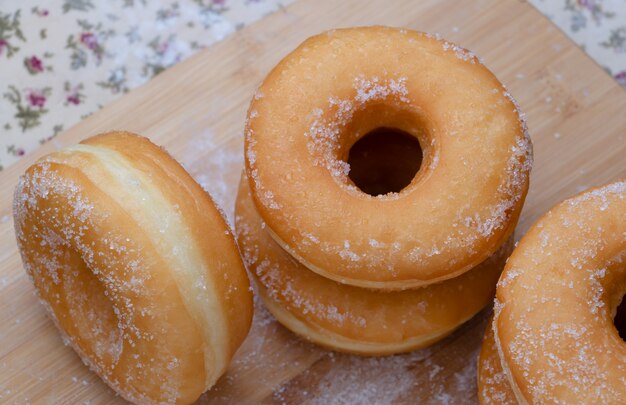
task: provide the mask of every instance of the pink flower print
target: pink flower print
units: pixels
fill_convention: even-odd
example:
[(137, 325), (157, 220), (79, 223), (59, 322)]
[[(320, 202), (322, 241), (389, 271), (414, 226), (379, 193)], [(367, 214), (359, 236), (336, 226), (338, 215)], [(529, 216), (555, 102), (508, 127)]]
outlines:
[(5, 48), (7, 48), (8, 44), (8, 42), (4, 39), (0, 39), (0, 57), (3, 53)]
[(32, 10), (31, 9), (32, 13), (40, 17), (47, 17), (49, 14), (49, 10), (44, 8), (40, 8), (37, 6), (35, 6)]
[(24, 149), (20, 147), (16, 147), (15, 145), (9, 145), (7, 148), (7, 152), (14, 156), (20, 157), (25, 155), (25, 153), (26, 153)]
[(221, 6), (225, 4), (225, 0), (212, 0), (212, 2), (214, 5)]
[(69, 104), (78, 105), (80, 104), (80, 99), (79, 95), (75, 93), (76, 94), (72, 94), (68, 95), (66, 99)]
[(98, 47), (98, 41), (96, 37), (93, 33), (87, 32), (81, 34), (80, 38), (80, 42), (86, 46), (89, 50), (95, 51)]
[(42, 92), (33, 90), (28, 95), (28, 99), (31, 106), (36, 107), (43, 108), (45, 104), (46, 101), (46, 97)]
[[(104, 53), (104, 49), (101, 43), (99, 38), (96, 34), (89, 32), (82, 32), (80, 36), (79, 42), (85, 47), (93, 53), (97, 60), (98, 65), (101, 60)], [(80, 51), (76, 50), (74, 53), (73, 58), (79, 58), (76, 62), (80, 65), (84, 66), (86, 62), (83, 56), (85, 55), (81, 56), (82, 50)], [(83, 58), (83, 60), (80, 59)]]
[(624, 70), (614, 75), (615, 80), (623, 87), (626, 88), (626, 70)]
[(43, 71), (43, 64), (41, 60), (35, 56), (32, 56), (30, 59), (30, 65), (33, 69), (34, 70), (39, 72)]
[(42, 60), (35, 56), (31, 56), (33, 57), (27, 58), (24, 60), (24, 64), (29, 72), (30, 73), (32, 74), (36, 74), (44, 71), (44, 68)]
[(26, 89), (22, 91), (10, 84), (8, 88), (9, 91), (3, 94), (4, 98), (8, 100), (14, 107), (16, 111), (15, 117), (19, 126), (23, 132), (41, 125), (41, 117), (49, 111), (44, 108), (47, 100), (51, 93), (51, 87), (47, 87), (36, 89)]
[(64, 88), (66, 93), (65, 97), (66, 97), (65, 105), (77, 105), (81, 104), (82, 100), (84, 99), (84, 95), (80, 93), (83, 88), (83, 84), (79, 84), (76, 86), (72, 86), (69, 82), (65, 82)]

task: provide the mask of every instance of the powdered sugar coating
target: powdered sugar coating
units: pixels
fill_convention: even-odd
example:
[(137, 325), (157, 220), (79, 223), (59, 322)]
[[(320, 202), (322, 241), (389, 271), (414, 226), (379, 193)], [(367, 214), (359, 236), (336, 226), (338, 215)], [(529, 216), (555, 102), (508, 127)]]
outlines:
[[(109, 376), (119, 360), (123, 341), (127, 350), (146, 340), (151, 340), (153, 336), (143, 334), (136, 326), (135, 320), (139, 317), (154, 318), (154, 312), (150, 307), (138, 308), (115, 304), (124, 302), (122, 297), (130, 293), (138, 293), (136, 285), (142, 285), (150, 278), (138, 261), (128, 260), (128, 270), (138, 282), (127, 284), (110, 273), (99, 273), (100, 260), (110, 266), (120, 266), (116, 256), (99, 251), (84, 239), (86, 232), (96, 227), (95, 220), (107, 213), (94, 211), (94, 205), (84, 193), (80, 185), (52, 170), (50, 164), (45, 163), (21, 177), (15, 192), (14, 207), (15, 229), (26, 272), (34, 280), (50, 279), (52, 283), (37, 283), (40, 301), (63, 335), (63, 340), (77, 351), (86, 364), (116, 390), (120, 390), (121, 382)], [(74, 288), (70, 285), (78, 280), (78, 268), (73, 274), (66, 269), (69, 257), (74, 248), (81, 252), (79, 260), (101, 275), (111, 300), (113, 313), (93, 313), (93, 307), (86, 304), (92, 300), (83, 288)], [(66, 333), (67, 321), (60, 319), (49, 303), (52, 296), (48, 292), (53, 285), (58, 285), (62, 282), (68, 285), (65, 296), (55, 298), (55, 305), (65, 300), (71, 311), (85, 311), (84, 314), (70, 312), (67, 316), (91, 319), (92, 328), (83, 330), (79, 336)], [(120, 240), (118, 235), (109, 234), (103, 238), (110, 240), (111, 251), (123, 255), (127, 252), (136, 252), (140, 247), (133, 247), (131, 241)], [(72, 215), (70, 220), (53, 207), (44, 208), (39, 202), (60, 195), (70, 205)], [(53, 221), (50, 227), (43, 228), (38, 235), (24, 233), (25, 226), (34, 217), (45, 216)], [(137, 402), (148, 400), (138, 391), (125, 392), (126, 397)], [(39, 249), (28, 250), (26, 240), (40, 237)], [(88, 355), (83, 347), (83, 339), (91, 339), (96, 345), (88, 350), (96, 356)], [(163, 400), (172, 404), (176, 401), (175, 388), (168, 393), (164, 393)], [(111, 325), (106, 323), (111, 323), (117, 327), (111, 333)], [(169, 385), (164, 380), (164, 387)], [(139, 374), (145, 372), (138, 369)]]
[(354, 78), (353, 85), (356, 94), (353, 99), (341, 99), (333, 96), (329, 97), (327, 110), (331, 111), (330, 116), (325, 115), (320, 108), (313, 112), (314, 119), (308, 131), (304, 134), (308, 139), (307, 148), (313, 159), (314, 165), (325, 167), (334, 178), (339, 185), (349, 192), (360, 192), (350, 186), (347, 178), (350, 171), (349, 164), (343, 160), (338, 158), (338, 152), (340, 144), (340, 136), (344, 127), (352, 120), (355, 112), (361, 110), (369, 103), (393, 99), (403, 103), (408, 103), (406, 83), (407, 77), (400, 77), (396, 79), (383, 79), (376, 76), (369, 78), (359, 75)]
[[(532, 158), (532, 147), (523, 116), (510, 96), (496, 78), (469, 53), (457, 46), (425, 34), (382, 27), (337, 30), (329, 36), (319, 35), (308, 40), (281, 62), (260, 87), (266, 96), (251, 102), (246, 129), (246, 173), (252, 185), (255, 202), (272, 235), (285, 250), (313, 271), (339, 282), (367, 288), (404, 289), (448, 279), (467, 271), (495, 251), (512, 231), (518, 219), (527, 190)], [(412, 182), (399, 192), (370, 196), (355, 186), (351, 179), (347, 156), (352, 144), (374, 128), (395, 128), (417, 137), (423, 150), (422, 167)], [(370, 238), (390, 249), (370, 249)], [(395, 58), (404, 63), (385, 63)]]
[[(273, 200), (273, 192), (265, 187), (261, 181), (256, 166), (256, 153), (255, 148), (257, 141), (253, 135), (254, 133), (252, 129), (248, 128), (245, 133), (246, 143), (246, 147), (245, 151), (248, 164), (246, 167), (246, 174), (255, 184), (257, 190), (259, 190), (259, 196), (262, 204), (269, 209), (276, 210), (281, 209), (281, 206)], [(252, 118), (253, 117), (248, 117), (249, 122)]]
[(514, 394), (510, 387), (507, 376), (501, 365), (494, 337), (494, 333), (492, 327), (492, 322), (489, 322), (484, 337), (479, 359), (478, 368), (478, 394), (481, 405), (515, 405), (518, 403)]
[(567, 200), (553, 208), (530, 229), (509, 261), (498, 286), (498, 298), (495, 313), (496, 340), (504, 368), (510, 370), (509, 380), (518, 397), (530, 402), (576, 402), (620, 403), (626, 393), (626, 380), (622, 377), (626, 371), (626, 346), (613, 326), (613, 318), (617, 305), (624, 293), (626, 249), (626, 182), (619, 181), (583, 193)]
[(482, 59), (481, 59), (472, 52), (455, 44), (444, 41), (443, 46), (444, 51), (452, 51), (456, 57), (463, 61), (473, 64), (477, 61), (482, 64), (483, 63)]
[[(189, 179), (178, 165), (149, 141), (128, 133), (109, 133), (45, 157), (29, 168), (17, 187), (14, 202), (15, 230), (25, 268), (50, 314), (64, 335), (67, 343), (72, 345), (87, 364), (124, 398), (140, 403), (173, 403), (192, 400), (214, 382), (225, 365), (231, 343), (222, 339), (227, 331), (221, 313), (212, 312), (222, 307), (219, 298), (237, 296), (240, 285), (231, 269), (244, 270), (227, 227), (199, 187)], [(189, 227), (189, 214), (198, 209), (214, 218), (213, 243), (221, 243), (220, 238), (231, 243), (232, 252), (226, 252), (214, 262), (206, 260), (194, 228)], [(136, 149), (132, 160), (116, 149), (117, 141)], [(214, 280), (213, 266), (220, 268), (225, 281)], [(216, 281), (227, 287), (216, 294)], [(158, 176), (166, 168), (170, 177)], [(183, 192), (167, 194), (172, 188)]]
[[(247, 181), (242, 178), (236, 206), (236, 227), (237, 237), (247, 268), (251, 272), (272, 312), (291, 329), (315, 341), (342, 350), (365, 353), (391, 353), (422, 346), (439, 339), (480, 310), (490, 299), (495, 281), (512, 244), (508, 242), (503, 249), (471, 271), (456, 279), (420, 289), (397, 292), (373, 291), (340, 284), (324, 278), (308, 270), (280, 248), (272, 238), (254, 208)], [(305, 325), (301, 328), (297, 322), (280, 312), (285, 311)], [(349, 255), (350, 244), (346, 241), (344, 248)], [(440, 313), (446, 313), (446, 322), (440, 319)], [(314, 332), (306, 334), (302, 328), (307, 328)], [(316, 332), (329, 338), (317, 338)]]

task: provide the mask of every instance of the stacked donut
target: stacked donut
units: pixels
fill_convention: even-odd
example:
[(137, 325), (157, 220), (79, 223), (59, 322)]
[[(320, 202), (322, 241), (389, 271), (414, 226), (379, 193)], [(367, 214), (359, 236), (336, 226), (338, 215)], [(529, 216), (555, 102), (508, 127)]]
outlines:
[(532, 150), (522, 117), (507, 90), (471, 52), (431, 35), (381, 26), (330, 31), (308, 39), (274, 68), (257, 91), (249, 107), (245, 144), (245, 170), (236, 204), (236, 231), (243, 257), (267, 307), (286, 327), (312, 341), (334, 349), (361, 354), (387, 354), (417, 349), (444, 337), (489, 303), (504, 261), (511, 247), (509, 243), (527, 192)]
[(498, 284), (493, 321), (485, 336), (479, 362), (479, 397), (482, 404), (577, 403), (622, 404), (626, 398), (626, 346), (613, 323), (626, 290), (626, 181), (620, 181), (584, 192), (559, 204), (546, 213), (525, 235), (510, 258)]

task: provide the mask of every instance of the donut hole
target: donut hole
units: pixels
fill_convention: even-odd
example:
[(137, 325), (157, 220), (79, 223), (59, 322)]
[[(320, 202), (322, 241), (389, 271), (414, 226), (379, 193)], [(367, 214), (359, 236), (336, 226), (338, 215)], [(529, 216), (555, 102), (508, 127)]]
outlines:
[(348, 176), (355, 186), (365, 193), (374, 196), (400, 192), (410, 184), (420, 169), (423, 158), (423, 153), (420, 143), (417, 138), (406, 132), (398, 129), (386, 127), (378, 127), (367, 133), (355, 142), (349, 150), (347, 161), (350, 166), (350, 170)]
[(65, 264), (63, 274), (63, 287), (65, 291), (64, 295), (67, 307), (68, 318), (64, 326), (71, 336), (77, 337), (77, 342), (86, 353), (94, 355), (101, 361), (108, 366), (116, 363), (122, 351), (122, 334), (119, 328), (120, 323), (114, 305), (109, 296), (104, 285), (76, 252), (68, 251), (65, 256)]
[(617, 306), (616, 314), (613, 321), (616, 328), (620, 337), (626, 342), (626, 300), (622, 297), (621, 303)]

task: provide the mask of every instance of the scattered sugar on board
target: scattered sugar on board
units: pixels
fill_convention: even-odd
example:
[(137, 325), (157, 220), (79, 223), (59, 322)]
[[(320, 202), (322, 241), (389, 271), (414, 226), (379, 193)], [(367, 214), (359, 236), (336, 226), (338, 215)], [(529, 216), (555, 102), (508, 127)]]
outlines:
[[(243, 384), (242, 380), (258, 392), (262, 392), (269, 387), (278, 387), (284, 380), (284, 370), (298, 365), (302, 362), (307, 365), (322, 355), (326, 351), (298, 338), (280, 325), (265, 307), (255, 290), (254, 299), (254, 316), (250, 332), (231, 363), (227, 372), (216, 386), (200, 398), (200, 403), (223, 404), (241, 403), (241, 394), (239, 386)], [(254, 379), (249, 379), (252, 374)], [(258, 400), (264, 398), (259, 396)]]
[[(479, 348), (478, 339), (472, 343), (462, 338), (455, 342), (454, 347), (441, 348), (441, 344), (407, 354), (383, 357), (362, 357), (330, 352), (323, 360), (305, 371), (293, 381), (275, 391), (273, 399), (279, 403), (338, 404), (371, 404), (408, 403), (449, 404), (471, 402), (476, 399), (476, 360)], [(474, 345), (462, 362), (452, 365), (443, 366), (443, 361), (450, 362), (445, 354), (439, 359), (446, 349), (454, 351), (463, 346), (465, 351), (468, 344)], [(420, 398), (416, 400), (416, 392), (420, 392)], [(302, 392), (303, 385), (307, 389)]]
[(200, 150), (211, 151), (208, 155), (204, 156), (188, 168), (196, 181), (207, 191), (224, 214), (231, 226), (234, 224), (234, 207), (236, 195), (236, 186), (243, 167), (243, 154), (241, 145), (233, 148), (227, 145), (219, 145), (215, 143), (213, 131), (206, 131), (191, 139), (189, 146), (189, 155), (182, 161), (188, 161), (195, 156), (194, 151)]
[(314, 391), (321, 393), (316, 397), (311, 399), (311, 405), (344, 404), (391, 403), (403, 393), (413, 387), (416, 381), (414, 373), (407, 367), (428, 355), (428, 350), (414, 352), (406, 356), (395, 356), (384, 358), (362, 358), (354, 356), (348, 358), (343, 367), (333, 368), (318, 382), (319, 388)]
[[(284, 404), (293, 403), (326, 404), (372, 404), (391, 403), (395, 400), (407, 400), (412, 390), (429, 389), (432, 403), (455, 403), (459, 400), (475, 398), (476, 357), (480, 347), (478, 339), (468, 342), (467, 335), (463, 334), (452, 343), (456, 348), (472, 344), (473, 349), (456, 371), (444, 379), (445, 367), (429, 358), (440, 352), (443, 342), (432, 347), (402, 355), (373, 358), (334, 353), (304, 341), (280, 325), (267, 310), (255, 293), (255, 314), (250, 334), (238, 352), (222, 382), (202, 398), (201, 403), (229, 404), (241, 401), (241, 379), (246, 378), (248, 387), (262, 392), (269, 387), (275, 387), (272, 397), (274, 403)], [(331, 366), (320, 378), (316, 378), (315, 371), (316, 360), (326, 358), (320, 364), (331, 362)], [(303, 381), (306, 390), (299, 386), (291, 387), (292, 379)], [(284, 370), (302, 370), (294, 376), (285, 375)], [(249, 378), (250, 374), (256, 376), (252, 382)]]

